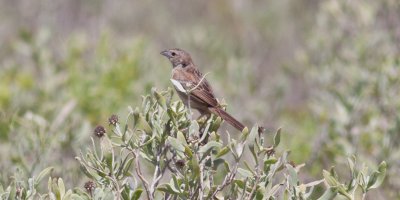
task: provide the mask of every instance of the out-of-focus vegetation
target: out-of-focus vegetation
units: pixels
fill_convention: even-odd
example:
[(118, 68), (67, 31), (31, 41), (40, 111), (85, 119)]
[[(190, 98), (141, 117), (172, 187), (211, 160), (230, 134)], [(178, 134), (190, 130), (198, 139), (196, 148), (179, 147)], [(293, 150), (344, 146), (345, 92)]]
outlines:
[[(399, 173), (400, 165), (398, 161), (400, 157), (399, 139), (400, 135), (400, 103), (399, 99), (400, 67), (400, 4), (396, 1), (366, 1), (361, 3), (357, 1), (346, 2), (334, 1), (328, 1), (322, 5), (317, 15), (318, 18), (305, 52), (299, 57), (300, 63), (306, 67), (306, 74), (312, 86), (310, 90), (312, 94), (308, 104), (315, 120), (318, 124), (318, 134), (315, 138), (314, 149), (311, 158), (313, 163), (317, 162), (325, 166), (333, 161), (339, 163), (343, 155), (355, 154), (364, 162), (372, 164), (385, 159), (390, 163), (389, 173), (393, 175), (388, 177), (384, 191), (398, 198), (398, 192), (390, 193), (395, 188), (400, 188), (400, 178), (394, 174)], [(395, 197), (389, 196), (385, 198), (391, 199)]]
[(170, 65), (158, 53), (165, 48), (178, 47), (189, 51), (203, 72), (210, 72), (208, 77), (218, 96), (227, 102), (229, 111), (250, 126), (256, 123), (271, 127), (283, 127), (281, 149), (292, 149), (291, 158), (296, 163), (307, 163), (300, 178), (307, 181), (321, 179), (321, 171), (335, 165), (340, 176), (348, 176), (347, 170), (341, 170), (347, 163), (347, 156), (356, 155), (358, 162), (374, 168), (384, 159), (388, 164), (388, 176), (380, 189), (371, 191), (368, 196), (372, 199), (390, 199), (399, 198), (399, 161), (400, 105), (398, 88), (400, 72), (400, 3), (395, 0), (342, 1), (338, 0), (314, 1), (299, 0), (269, 1), (232, 1), (188, 2), (181, 0), (162, 2), (153, 0), (144, 2), (112, 1), (47, 0), (33, 1), (16, 0), (12, 1), (1, 0), (0, 17), (0, 165), (1, 174), (0, 181), (4, 186), (16, 179), (17, 185), (49, 166), (54, 166), (53, 177), (62, 177), (68, 188), (82, 186), (85, 180), (74, 157), (89, 144), (92, 131), (98, 122), (105, 121), (112, 112), (125, 117), (127, 113), (127, 106), (140, 104), (142, 95), (150, 92), (151, 87), (164, 88), (169, 86)]

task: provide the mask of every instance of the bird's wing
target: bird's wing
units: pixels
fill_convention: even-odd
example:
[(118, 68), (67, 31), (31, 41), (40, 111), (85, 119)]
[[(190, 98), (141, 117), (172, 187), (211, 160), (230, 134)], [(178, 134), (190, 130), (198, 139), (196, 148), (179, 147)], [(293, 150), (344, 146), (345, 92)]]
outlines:
[[(214, 96), (207, 87), (208, 84), (206, 83), (205, 84), (201, 83), (197, 89), (193, 90), (190, 94), (191, 97), (201, 101), (207, 104), (209, 108), (210, 107), (215, 107), (219, 105), (218, 102)], [(205, 82), (207, 81), (206, 80), (202, 80)]]
[(188, 74), (192, 75), (191, 79), (189, 80), (193, 80), (191, 88), (197, 87), (195, 89), (191, 91), (190, 96), (191, 94), (191, 98), (195, 98), (192, 100), (196, 100), (206, 104), (210, 107), (215, 107), (219, 105), (219, 104), (215, 97), (212, 89), (205, 76), (195, 68), (194, 67), (189, 69), (188, 70)]

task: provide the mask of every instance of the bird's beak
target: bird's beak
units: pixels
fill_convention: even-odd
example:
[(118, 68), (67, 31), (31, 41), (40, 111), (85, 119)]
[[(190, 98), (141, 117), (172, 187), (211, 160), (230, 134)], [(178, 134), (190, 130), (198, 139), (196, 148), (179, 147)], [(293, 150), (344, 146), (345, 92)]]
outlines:
[(160, 52), (160, 54), (168, 58), (172, 57), (171, 56), (169, 51), (167, 50), (163, 50), (165, 51)]

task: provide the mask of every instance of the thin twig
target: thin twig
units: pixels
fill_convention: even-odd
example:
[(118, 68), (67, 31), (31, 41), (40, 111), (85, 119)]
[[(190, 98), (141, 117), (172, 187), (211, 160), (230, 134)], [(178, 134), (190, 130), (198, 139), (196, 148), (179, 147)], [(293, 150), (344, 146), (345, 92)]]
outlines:
[(255, 159), (257, 159), (256, 161), (255, 170), (256, 174), (255, 175), (255, 179), (253, 185), (253, 187), (248, 197), (249, 200), (253, 198), (252, 197), (256, 190), (258, 183), (260, 179), (260, 175), (259, 164), (258, 158)]
[[(161, 160), (161, 155), (164, 155), (167, 149), (166, 147), (162, 148), (156, 158), (156, 167), (154, 172), (152, 184), (150, 190), (154, 197), (155, 189), (158, 185), (159, 182), (164, 174), (166, 168), (165, 164), (164, 166), (162, 169), (160, 168)], [(170, 164), (168, 163), (170, 162), (166, 163), (166, 164)]]
[(243, 191), (240, 199), (242, 200), (246, 199), (243, 197), (245, 197), (247, 185), (248, 178), (245, 178), (243, 189)]
[(119, 200), (121, 199), (120, 188), (119, 184), (114, 175), (110, 176), (108, 176), (112, 181), (115, 188), (117, 192), (117, 199)]
[[(240, 156), (236, 159), (235, 160), (235, 165), (232, 171), (229, 172), (228, 175), (226, 175), (222, 184), (218, 186), (216, 190), (213, 192), (212, 197), (214, 199), (217, 194), (217, 193), (221, 191), (227, 186), (231, 183), (236, 175), (237, 170), (239, 165), (239, 161), (241, 158), (243, 154), (244, 150), (244, 148), (243, 148), (239, 155)], [(244, 141), (238, 144), (243, 145), (246, 143), (246, 142), (247, 141)], [(228, 136), (230, 139), (229, 135), (228, 133)]]
[(226, 175), (222, 184), (218, 186), (216, 190), (214, 191), (212, 195), (212, 200), (217, 194), (217, 193), (221, 191), (227, 186), (231, 183), (236, 175), (236, 174), (238, 167), (239, 163), (240, 162), (236, 161), (235, 165), (232, 171), (227, 174), (229, 175)]
[[(204, 166), (206, 162), (210, 157), (208, 156), (201, 162), (200, 167), (200, 182), (199, 195), (199, 199), (201, 200), (205, 197), (204, 196), (203, 192), (205, 187), (203, 178), (204, 176), (205, 166)], [(199, 158), (196, 159), (200, 160)]]
[(200, 184), (197, 184), (196, 188), (194, 190), (192, 195), (190, 195), (190, 199), (196, 199), (198, 198), (195, 198), (199, 196), (198, 193), (201, 189), (200, 186), (201, 188)]
[(249, 193), (248, 199), (251, 200), (253, 195), (256, 190), (259, 180), (260, 176), (259, 178), (259, 173), (258, 166), (256, 166), (256, 176), (253, 187), (250, 194)]
[(152, 200), (154, 199), (150, 190), (149, 189), (149, 184), (144, 177), (141, 171), (140, 165), (139, 162), (139, 148), (135, 154), (134, 152), (136, 159), (136, 165), (135, 170), (143, 185), (149, 199)]

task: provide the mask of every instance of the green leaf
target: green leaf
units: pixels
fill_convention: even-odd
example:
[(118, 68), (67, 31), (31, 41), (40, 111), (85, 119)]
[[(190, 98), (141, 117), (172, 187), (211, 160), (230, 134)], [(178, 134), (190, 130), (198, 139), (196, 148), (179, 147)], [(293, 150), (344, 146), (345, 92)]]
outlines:
[(113, 191), (109, 188), (96, 188), (95, 190), (93, 199), (98, 200), (111, 200), (115, 199), (115, 197)]
[(257, 154), (255, 149), (255, 145), (253, 144), (249, 144), (248, 147), (253, 157), (253, 159), (258, 166), (259, 161), (258, 160)]
[(111, 173), (112, 170), (113, 172), (114, 166), (114, 152), (112, 143), (110, 139), (109, 139), (106, 135), (101, 138), (100, 139), (100, 144), (104, 157), (105, 160), (108, 167)]
[[(91, 199), (87, 193), (80, 188), (75, 188), (74, 190), (73, 188), (73, 193), (72, 198), (74, 199), (78, 199), (87, 200)], [(75, 195), (81, 197), (79, 198), (75, 198)]]
[(164, 184), (160, 185), (157, 189), (157, 190), (165, 192), (169, 194), (179, 194), (180, 192), (176, 190), (172, 187), (171, 186), (170, 184)]
[(217, 159), (216, 159), (212, 161), (213, 163), (214, 170), (215, 169), (217, 169), (219, 165), (224, 164), (225, 160), (220, 158), (219, 158)]
[(386, 175), (387, 164), (384, 160), (379, 166), (377, 171), (373, 172), (370, 177), (367, 186), (367, 190), (374, 189), (374, 188), (378, 188), (383, 182)]
[(67, 198), (65, 199), (80, 200), (89, 200), (89, 197), (85, 196), (86, 197), (83, 197), (77, 194), (71, 193), (73, 194), (69, 194), (71, 195)]
[(172, 119), (173, 122), (175, 122), (177, 116), (176, 111), (175, 113), (172, 109), (168, 108), (167, 111), (168, 116)]
[(184, 146), (185, 150), (186, 151), (184, 151), (186, 155), (188, 158), (192, 158), (193, 154), (191, 149), (189, 149), (191, 148), (187, 146), (187, 145)]
[(129, 156), (125, 156), (124, 161), (123, 159), (122, 163), (120, 163), (116, 174), (117, 176), (117, 177), (124, 172), (121, 171), (123, 171), (123, 167), (124, 169), (126, 162), (127, 164), (128, 159), (131, 158), (133, 159), (133, 157), (131, 157), (128, 155)]
[(325, 180), (329, 186), (336, 187), (340, 184), (339, 183), (331, 174), (331, 173), (325, 170), (323, 170), (323, 175)]
[(245, 187), (245, 182), (243, 180), (237, 179), (233, 181), (235, 182), (234, 183), (239, 187), (242, 189)]
[(222, 119), (219, 117), (217, 117), (212, 123), (208, 131), (211, 132), (216, 132), (220, 126), (222, 122)]
[(55, 167), (49, 167), (41, 171), (35, 179), (35, 184), (34, 182), (35, 187), (41, 182), (43, 178), (49, 174), (54, 168)]
[(275, 149), (279, 144), (280, 142), (281, 132), (281, 128), (279, 128), (276, 133), (274, 137), (274, 145), (273, 145)]
[(167, 140), (172, 147), (176, 150), (182, 152), (186, 151), (185, 150), (185, 147), (184, 146), (178, 139), (168, 136)]
[(189, 129), (189, 136), (196, 135), (197, 135), (198, 132), (200, 128), (199, 127), (199, 123), (198, 125), (197, 120), (196, 122), (195, 120), (191, 122)]
[(161, 94), (157, 92), (155, 88), (154, 89), (153, 87), (152, 92), (157, 101), (157, 103), (165, 109), (166, 109), (167, 106), (165, 105), (167, 104), (166, 101), (165, 97), (161, 95)]
[(319, 180), (307, 183), (308, 184), (304, 184), (305, 187), (313, 187), (317, 185), (318, 185), (324, 181), (323, 179), (321, 180)]
[(347, 158), (349, 167), (351, 172), (352, 177), (354, 178), (355, 173), (354, 169), (355, 171), (355, 158), (353, 155), (351, 158)]
[(156, 135), (153, 135), (150, 139), (146, 139), (149, 138), (147, 135), (143, 141), (146, 141), (140, 145), (143, 146), (143, 147), (149, 145), (151, 148), (151, 145), (153, 141), (156, 137)]
[(133, 194), (131, 198), (131, 200), (138, 200), (140, 197), (143, 191), (142, 189), (136, 189)]
[(254, 126), (251, 130), (249, 135), (248, 137), (248, 141), (251, 143), (249, 144), (253, 144), (255, 141), (258, 134), (258, 126)]
[(144, 116), (140, 113), (136, 113), (134, 114), (136, 121), (135, 119), (135, 123), (136, 127), (140, 130), (143, 130), (146, 134), (151, 135), (152, 133), (152, 129), (146, 120)]
[(126, 177), (126, 175), (127, 177), (130, 171), (130, 168), (134, 160), (134, 158), (129, 158), (129, 159), (123, 166), (123, 168), (121, 172), (122, 176)]
[(297, 186), (298, 180), (297, 172), (295, 170), (292, 166), (293, 165), (287, 164), (286, 163), (286, 167), (289, 173), (289, 178), (290, 176), (289, 180), (290, 186), (294, 187)]
[(11, 185), (9, 186), (10, 190), (9, 196), (8, 196), (9, 198), (8, 199), (12, 200), (16, 199), (16, 186), (15, 181), (12, 181)]
[(228, 148), (230, 147), (226, 146), (224, 147), (217, 153), (216, 158), (222, 157), (224, 155), (228, 153), (230, 149)]
[(261, 187), (259, 187), (256, 192), (256, 194), (255, 199), (258, 200), (262, 200), (264, 197), (265, 192), (266, 194), (265, 188)]
[(172, 178), (171, 182), (170, 180), (170, 185), (174, 190), (179, 192), (180, 193), (182, 192), (180, 188), (180, 184), (177, 178), (175, 178), (177, 177), (173, 175)]
[(275, 194), (276, 193), (278, 192), (281, 185), (282, 184), (277, 184), (274, 186), (268, 191), (267, 198), (268, 200), (271, 196), (272, 198)]
[(93, 179), (94, 179), (94, 175), (91, 173), (90, 172), (82, 162), (81, 160), (80, 162), (80, 158), (76, 158), (80, 163), (80, 168), (81, 170), (88, 178)]
[(246, 126), (242, 131), (241, 138), (240, 136), (240, 141), (245, 141), (247, 138), (249, 134), (249, 130)]
[(329, 187), (320, 198), (317, 199), (320, 200), (333, 200), (337, 195), (338, 191), (337, 187)]
[(243, 176), (245, 178), (253, 177), (253, 173), (250, 171), (245, 169), (239, 168), (237, 170), (239, 174)]
[(235, 150), (236, 150), (237, 158), (236, 157), (237, 161), (242, 155), (244, 151), (244, 144), (242, 143), (238, 143)]
[(274, 164), (278, 161), (275, 157), (271, 157), (269, 158), (265, 157), (264, 161), (264, 165), (269, 165)]
[(61, 200), (61, 194), (60, 189), (57, 184), (57, 179), (55, 178), (54, 177), (51, 181), (51, 190), (54, 194), (57, 200)]
[(244, 161), (244, 166), (248, 169), (246, 170), (253, 171), (253, 168), (251, 167), (250, 166), (247, 162), (248, 161)]
[(198, 179), (196, 178), (200, 177), (200, 170), (199, 163), (196, 157), (197, 156), (193, 156), (190, 163), (191, 167), (193, 171), (193, 179)]
[[(258, 127), (256, 126), (254, 127), (253, 127), (248, 137), (248, 147), (251, 153), (256, 164), (258, 165), (259, 160), (258, 162), (257, 152), (259, 152), (258, 146), (255, 146), (256, 141), (256, 137), (258, 133)], [(257, 151), (256, 149), (257, 147)]]
[(325, 180), (331, 187), (335, 187), (339, 193), (345, 196), (349, 199), (351, 199), (351, 198), (350, 194), (346, 191), (345, 187), (341, 184), (339, 182), (334, 176), (336, 175), (336, 172), (332, 168), (330, 172), (323, 170), (323, 175)]
[(329, 170), (331, 176), (332, 176), (336, 179), (338, 179), (338, 174), (336, 172), (334, 167), (330, 167), (332, 168)]
[(49, 192), (52, 192), (52, 179), (50, 176), (48, 180), (47, 188)]
[(228, 137), (228, 141), (231, 141), (231, 143), (226, 146), (230, 149), (230, 152), (231, 150), (233, 157), (236, 158), (234, 159), (238, 161), (239, 159), (239, 157), (235, 149), (234, 149), (236, 145), (237, 145), (235, 140), (234, 139), (230, 140)]
[(187, 145), (187, 143), (186, 139), (184, 135), (181, 131), (178, 131), (177, 134), (177, 138), (180, 142), (182, 144)]
[(129, 191), (126, 189), (125, 189), (120, 193), (122, 198), (122, 199), (126, 200), (124, 199), (130, 199), (129, 196), (130, 198)]
[(225, 159), (224, 162), (224, 166), (226, 171), (229, 172), (231, 171), (229, 164)]
[(218, 148), (222, 146), (222, 144), (218, 142), (214, 141), (211, 141), (209, 142), (205, 145), (200, 148), (198, 152), (201, 153), (205, 153), (213, 149), (214, 148)]
[(63, 181), (62, 178), (58, 178), (57, 183), (60, 193), (61, 200), (62, 198), (63, 200), (63, 198), (65, 195), (65, 186)]

